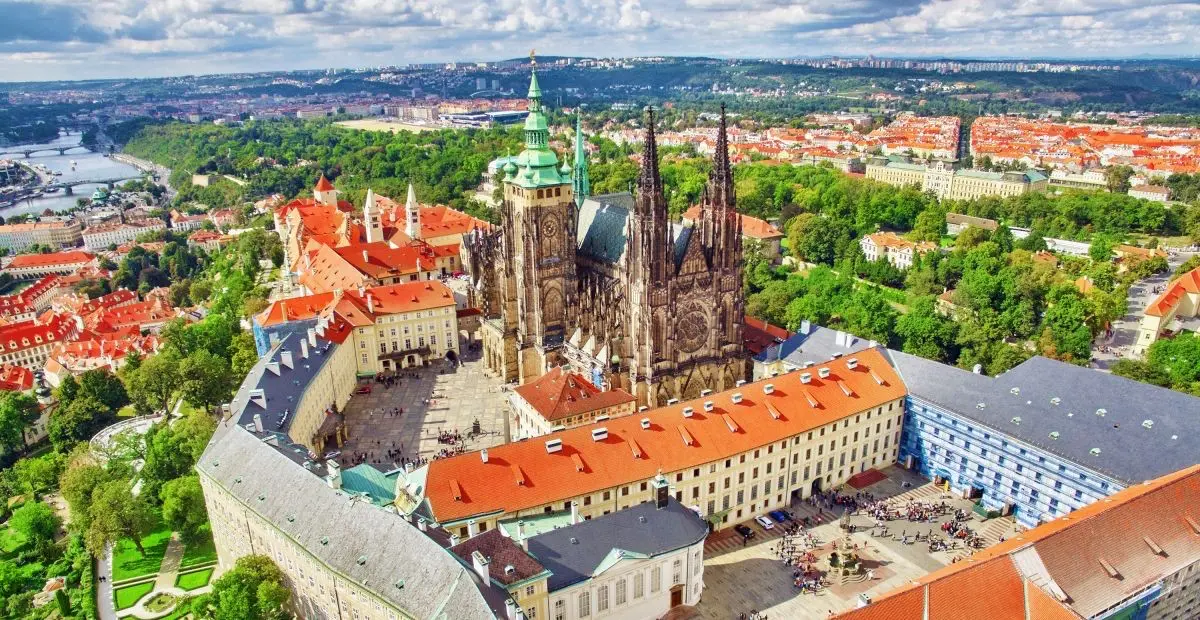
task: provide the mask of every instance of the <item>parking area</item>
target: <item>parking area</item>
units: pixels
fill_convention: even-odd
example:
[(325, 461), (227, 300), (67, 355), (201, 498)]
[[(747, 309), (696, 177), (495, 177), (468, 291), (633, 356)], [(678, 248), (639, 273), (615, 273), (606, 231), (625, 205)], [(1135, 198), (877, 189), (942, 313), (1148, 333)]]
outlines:
[[(370, 394), (355, 394), (344, 410), (348, 438), (341, 449), (340, 463), (346, 468), (366, 461), (384, 472), (402, 466), (406, 460), (431, 459), (447, 451), (480, 449), (503, 443), (507, 435), (506, 404), (501, 382), (484, 374), (479, 350), (471, 351), (464, 340), (461, 367), (441, 360), (427, 368), (402, 371), (390, 388), (382, 383), (370, 382)], [(455, 436), (453, 443), (445, 442), (446, 436)]]
[[(896, 466), (882, 471), (888, 477), (860, 491), (895, 508), (905, 517), (884, 521), (886, 528), (877, 526), (877, 518), (863, 513), (846, 516), (842, 505), (798, 502), (789, 509), (792, 516), (817, 524), (800, 530), (803, 534), (786, 535), (787, 524), (774, 523), (769, 530), (750, 520), (742, 523), (755, 533), (747, 542), (732, 527), (711, 536), (705, 547), (705, 591), (694, 617), (722, 620), (755, 611), (773, 618), (826, 619), (831, 612), (840, 612), (857, 606), (860, 595), (875, 597), (972, 553), (959, 542), (957, 548), (932, 552), (925, 537), (944, 538), (941, 523), (951, 521), (956, 510), (970, 510), (972, 501), (950, 496), (924, 479)], [(1011, 517), (983, 521), (973, 515), (961, 522), (987, 546), (1017, 531)], [(857, 555), (863, 571), (843, 578), (828, 571), (832, 553)], [(921, 522), (907, 520), (910, 507), (916, 516), (922, 507), (945, 506), (946, 514)], [(802, 586), (807, 568), (810, 581), (824, 579), (825, 583), (808, 591), (796, 585), (797, 572)], [(848, 487), (842, 491), (852, 497), (859, 491)], [(783, 557), (799, 559), (786, 565)], [(843, 526), (854, 526), (849, 533)]]

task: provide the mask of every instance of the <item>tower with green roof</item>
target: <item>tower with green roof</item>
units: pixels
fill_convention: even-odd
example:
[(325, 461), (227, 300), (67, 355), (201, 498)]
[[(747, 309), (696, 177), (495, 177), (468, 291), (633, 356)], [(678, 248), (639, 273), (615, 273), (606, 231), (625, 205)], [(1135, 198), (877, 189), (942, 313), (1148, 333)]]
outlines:
[(572, 322), (577, 287), (575, 278), (576, 214), (571, 169), (549, 146), (549, 126), (542, 104), (542, 93), (534, 66), (528, 92), (528, 113), (524, 127), (524, 150), (504, 167), (504, 221), (507, 250), (512, 259), (511, 280), (503, 289), (506, 297), (503, 305), (514, 310), (516, 321), (506, 321), (506, 337), (515, 339), (515, 347), (504, 345), (502, 354), (507, 358), (515, 348), (517, 379), (522, 383), (542, 375), (549, 368), (562, 362), (558, 350), (564, 342), (567, 328)]

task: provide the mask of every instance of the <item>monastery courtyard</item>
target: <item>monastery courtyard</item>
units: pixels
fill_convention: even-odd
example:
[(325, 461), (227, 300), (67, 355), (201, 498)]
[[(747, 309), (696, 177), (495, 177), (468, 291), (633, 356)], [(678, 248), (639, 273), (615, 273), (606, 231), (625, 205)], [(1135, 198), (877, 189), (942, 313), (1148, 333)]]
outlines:
[[(468, 451), (504, 443), (506, 435), (507, 392), (502, 390), (502, 381), (485, 375), (480, 350), (468, 351), (463, 339), (463, 364), (456, 368), (446, 361), (435, 362), (428, 367), (401, 371), (391, 388), (382, 383), (360, 380), (359, 385), (371, 386), (371, 394), (354, 394), (344, 410), (348, 440), (344, 443), (339, 460), (345, 468), (363, 461), (354, 458), (365, 453), (367, 462), (384, 472), (401, 467), (401, 457), (431, 459), (441, 451), (462, 446)], [(463, 440), (453, 445), (438, 442), (439, 433), (456, 433)], [(480, 434), (472, 435), (474, 421), (479, 421)], [(393, 412), (398, 408), (404, 411), (398, 415)]]
[[(756, 533), (744, 548), (740, 537), (731, 528), (709, 537), (705, 550), (704, 590), (701, 602), (690, 615), (695, 618), (726, 620), (756, 610), (770, 619), (826, 620), (832, 611), (836, 613), (857, 607), (860, 594), (872, 597), (885, 593), (970, 554), (960, 543), (958, 550), (929, 552), (926, 542), (906, 544), (889, 536), (873, 537), (871, 529), (873, 518), (861, 515), (849, 518), (857, 530), (847, 538), (856, 546), (864, 568), (872, 571), (874, 579), (868, 581), (865, 575), (839, 585), (837, 578), (831, 578), (833, 584), (816, 594), (804, 593), (792, 584), (792, 566), (785, 565), (774, 552), (783, 538), (780, 524), (768, 531), (749, 520), (743, 522)], [(892, 497), (898, 503), (913, 501), (934, 503), (944, 501), (953, 508), (970, 510), (973, 501), (947, 496), (930, 482), (895, 465), (882, 471), (889, 477), (863, 489), (879, 499)], [(812, 552), (820, 560), (833, 551), (832, 541), (846, 541), (837, 519), (842, 513), (821, 510), (824, 523), (808, 530), (815, 535), (819, 547)], [(983, 521), (974, 516), (965, 523), (989, 545), (1015, 533), (1013, 518), (1008, 517)], [(887, 522), (892, 535), (924, 533), (934, 530), (940, 536), (940, 524), (953, 516), (942, 516), (929, 523), (916, 523), (901, 519)], [(819, 510), (807, 503), (793, 505), (791, 511), (797, 518), (814, 516)], [(913, 486), (903, 488), (904, 481)], [(856, 490), (846, 487), (851, 495)]]

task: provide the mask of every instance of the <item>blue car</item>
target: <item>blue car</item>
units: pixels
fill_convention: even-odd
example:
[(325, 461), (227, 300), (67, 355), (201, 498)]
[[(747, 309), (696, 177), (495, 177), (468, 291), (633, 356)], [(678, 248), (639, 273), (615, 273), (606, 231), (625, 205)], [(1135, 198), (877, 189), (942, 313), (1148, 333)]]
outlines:
[(769, 515), (777, 522), (782, 524), (789, 520), (789, 516), (781, 510), (769, 511)]

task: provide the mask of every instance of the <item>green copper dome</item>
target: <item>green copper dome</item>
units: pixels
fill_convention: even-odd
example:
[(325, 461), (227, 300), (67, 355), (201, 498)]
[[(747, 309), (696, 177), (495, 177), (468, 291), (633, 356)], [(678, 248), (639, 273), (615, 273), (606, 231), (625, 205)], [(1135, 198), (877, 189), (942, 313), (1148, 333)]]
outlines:
[(521, 174), (510, 180), (527, 189), (561, 185), (566, 175), (560, 171), (557, 155), (549, 147), (549, 126), (541, 105), (542, 92), (537, 80), (536, 72), (532, 72), (528, 94), (529, 98), (528, 115), (524, 124), (525, 148), (517, 157), (516, 166), (521, 170)]

